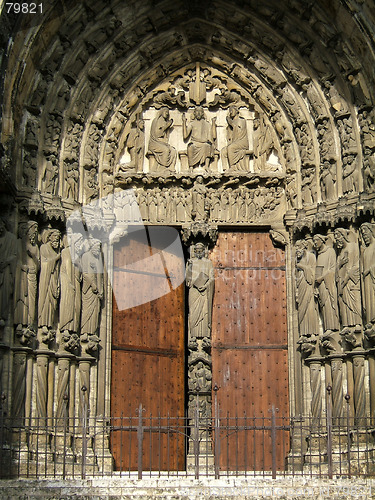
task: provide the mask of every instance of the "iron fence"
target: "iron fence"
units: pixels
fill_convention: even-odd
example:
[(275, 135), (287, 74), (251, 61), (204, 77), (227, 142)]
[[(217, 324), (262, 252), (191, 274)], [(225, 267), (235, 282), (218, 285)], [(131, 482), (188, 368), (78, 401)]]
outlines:
[(375, 427), (368, 418), (352, 418), (348, 405), (343, 417), (333, 418), (329, 407), (324, 418), (300, 417), (291, 419), (278, 414), (276, 407), (272, 407), (267, 415), (222, 415), (217, 408), (216, 416), (202, 415), (198, 406), (192, 414), (183, 416), (163, 415), (151, 415), (141, 406), (130, 416), (122, 415), (110, 418), (92, 417), (84, 407), (80, 417), (38, 418), (13, 418), (4, 411), (0, 411), (0, 447), (1, 453), (0, 478), (59, 478), (103, 476), (113, 476), (141, 478), (147, 476), (212, 476), (218, 478), (224, 476), (268, 476), (273, 477), (298, 475), (323, 478), (361, 476), (375, 476)]

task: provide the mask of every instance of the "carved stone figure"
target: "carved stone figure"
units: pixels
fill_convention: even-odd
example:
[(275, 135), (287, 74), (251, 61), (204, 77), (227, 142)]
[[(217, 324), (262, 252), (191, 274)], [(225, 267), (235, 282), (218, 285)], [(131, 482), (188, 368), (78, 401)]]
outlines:
[(257, 170), (260, 171), (265, 170), (267, 161), (274, 148), (274, 142), (271, 130), (271, 127), (269, 123), (266, 124), (263, 116), (258, 116), (254, 121), (254, 155), (256, 159)]
[(11, 297), (13, 292), (14, 284), (15, 265), (17, 257), (17, 240), (16, 236), (7, 230), (5, 223), (1, 218), (0, 220), (0, 326), (4, 326), (8, 318), (8, 314), (11, 302)]
[(198, 176), (195, 181), (194, 186), (192, 190), (192, 218), (195, 220), (206, 220), (207, 216), (206, 207), (206, 188), (203, 183), (203, 179), (202, 176)]
[(64, 193), (66, 198), (69, 199), (77, 200), (78, 192), (78, 181), (79, 177), (78, 164), (77, 162), (65, 162), (65, 183), (64, 187), (65, 193)]
[(358, 189), (358, 174), (356, 169), (357, 163), (356, 158), (354, 154), (350, 154), (343, 157), (343, 166), (342, 170), (343, 176), (343, 180), (342, 184), (343, 194), (350, 194)]
[(57, 194), (58, 173), (59, 173), (56, 156), (53, 154), (47, 154), (44, 165), (43, 171), (41, 175), (42, 183), (42, 192), (47, 193), (53, 194), (53, 195)]
[(98, 329), (101, 304), (103, 297), (103, 273), (101, 257), (101, 245), (99, 240), (92, 239), (90, 243), (90, 249), (83, 254), (82, 259), (82, 305), (81, 328), (81, 335), (95, 335)]
[(302, 174), (302, 195), (303, 201), (305, 205), (310, 205), (315, 202), (316, 194), (315, 170), (314, 167), (311, 167), (303, 169)]
[(322, 200), (332, 200), (336, 198), (336, 171), (335, 164), (325, 159), (321, 167), (321, 172), (320, 177)]
[[(365, 223), (361, 225), (360, 229), (364, 246), (362, 257), (362, 267), (363, 289), (363, 306), (366, 326), (366, 330), (374, 330), (375, 324), (375, 224)], [(375, 331), (373, 333), (375, 336)]]
[(335, 245), (338, 250), (336, 278), (337, 284), (340, 314), (341, 322), (343, 327), (349, 327), (361, 324), (361, 302), (360, 283), (359, 260), (359, 252), (357, 242), (350, 240), (351, 235), (349, 230), (339, 228), (334, 231)]
[(186, 115), (182, 114), (183, 136), (184, 141), (190, 140), (187, 146), (188, 164), (190, 168), (201, 167), (208, 169), (210, 162), (214, 155), (214, 143), (216, 140), (216, 118), (213, 118), (211, 124), (205, 119), (203, 108), (199, 106), (194, 109), (193, 118), (189, 124), (187, 122)]
[(296, 242), (295, 248), (296, 252), (296, 300), (298, 307), (298, 311), (299, 331), (301, 336), (308, 336), (317, 335), (319, 326), (317, 306), (314, 295), (315, 278), (316, 258), (313, 252), (308, 249), (308, 244), (304, 239)]
[(375, 155), (373, 149), (367, 146), (365, 141), (363, 150), (364, 154), (363, 168), (364, 184), (364, 190), (369, 193), (375, 192)]
[(34, 221), (30, 221), (20, 226), (20, 237), (18, 241), (18, 264), (16, 273), (15, 288), (15, 301), (14, 324), (18, 325), (19, 329), (25, 326), (34, 327), (36, 316), (37, 280), (40, 264), (40, 254), (38, 244), (38, 224)]
[(86, 202), (88, 203), (92, 201), (98, 197), (99, 190), (98, 185), (96, 179), (96, 170), (95, 168), (91, 168), (86, 174), (85, 181), (85, 186)]
[(211, 333), (212, 305), (214, 288), (214, 271), (212, 262), (204, 256), (205, 252), (205, 247), (203, 243), (196, 243), (194, 251), (195, 255), (188, 260), (186, 270), (186, 284), (189, 290), (189, 296), (188, 300), (189, 308), (189, 339), (209, 337)]
[(61, 135), (61, 129), (62, 117), (55, 115), (51, 115), (48, 119), (46, 124), (45, 137), (45, 143), (49, 146), (55, 148), (59, 146)]
[(337, 124), (339, 132), (342, 145), (342, 149), (345, 151), (350, 151), (356, 147), (356, 141), (353, 128), (353, 122), (351, 117), (344, 117), (338, 120), (337, 119)]
[(129, 167), (133, 168), (137, 171), (142, 171), (145, 147), (144, 119), (138, 119), (135, 127), (132, 128), (127, 136), (126, 145), (131, 159)]
[(41, 267), (39, 281), (38, 319), (38, 326), (45, 330), (54, 327), (58, 299), (60, 295), (60, 284), (59, 275), (61, 255), (60, 250), (60, 231), (55, 229), (45, 231), (44, 242), (40, 248)]
[(83, 250), (83, 238), (81, 234), (71, 234), (66, 239), (66, 243), (64, 248), (61, 253), (60, 281), (61, 285), (61, 295), (59, 321), (59, 327), (61, 331), (78, 332), (81, 308), (81, 284), (82, 278), (79, 264), (79, 260)]
[(212, 374), (210, 369), (201, 361), (199, 361), (194, 368), (193, 368), (189, 378), (189, 389), (194, 392), (210, 392), (212, 383)]
[(226, 121), (227, 119), (227, 139), (228, 145), (222, 149), (222, 154), (227, 160), (230, 168), (231, 168), (243, 171), (249, 171), (249, 165), (246, 156), (249, 152), (249, 142), (247, 128), (246, 119), (241, 116), (237, 107), (235, 106), (230, 106)]
[(337, 292), (335, 279), (336, 265), (336, 254), (333, 248), (328, 246), (327, 237), (317, 234), (313, 236), (314, 246), (318, 254), (316, 262), (315, 283), (319, 306), (321, 312), (324, 332), (331, 331), (338, 331), (340, 327), (339, 320), (337, 298)]
[(161, 108), (152, 122), (151, 126), (149, 143), (148, 146), (148, 154), (154, 156), (157, 166), (163, 168), (173, 169), (176, 161), (177, 155), (176, 149), (168, 143), (169, 139), (169, 134), (173, 124), (173, 120), (170, 117), (168, 108)]

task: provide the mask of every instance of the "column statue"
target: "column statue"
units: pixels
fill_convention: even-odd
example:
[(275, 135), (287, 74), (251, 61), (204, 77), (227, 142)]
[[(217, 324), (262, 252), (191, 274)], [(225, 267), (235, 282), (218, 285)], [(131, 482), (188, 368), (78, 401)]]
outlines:
[(81, 308), (81, 286), (82, 276), (79, 262), (83, 249), (83, 237), (80, 233), (68, 235), (65, 242), (65, 246), (61, 253), (61, 266), (60, 271), (61, 293), (59, 323), (59, 327), (62, 332), (65, 331), (72, 333), (77, 333), (79, 328), (79, 324)]
[(338, 250), (336, 279), (337, 283), (339, 303), (340, 314), (342, 326), (353, 326), (361, 324), (361, 308), (360, 285), (359, 262), (359, 252), (357, 243), (350, 240), (350, 231), (342, 228), (339, 228), (334, 231), (335, 243)]
[(310, 337), (317, 334), (319, 329), (317, 303), (316, 303), (314, 295), (316, 260), (314, 253), (309, 250), (307, 241), (303, 240), (298, 240), (295, 245), (296, 257), (296, 300), (298, 307), (298, 319), (300, 336)]
[(13, 291), (14, 285), (15, 266), (17, 257), (17, 240), (16, 236), (7, 230), (4, 220), (0, 218), (0, 327), (4, 326), (8, 318), (9, 308)]
[(203, 243), (196, 243), (194, 251), (194, 256), (188, 260), (186, 270), (186, 284), (189, 290), (188, 300), (189, 308), (189, 340), (193, 339), (210, 337), (211, 331), (212, 308), (214, 285), (214, 271), (212, 262), (205, 256), (205, 247)]
[(104, 292), (103, 283), (103, 272), (101, 256), (101, 244), (99, 240), (93, 239), (90, 243), (90, 249), (83, 254), (82, 259), (82, 305), (81, 328), (81, 335), (89, 337), (97, 334), (99, 323), (100, 310)]
[(60, 284), (59, 275), (61, 255), (60, 250), (60, 231), (56, 229), (51, 229), (46, 231), (44, 238), (44, 242), (41, 246), (40, 250), (41, 266), (39, 281), (38, 319), (38, 326), (42, 328), (45, 334), (51, 328), (55, 326), (55, 318), (57, 310), (57, 304), (60, 293)]
[(329, 246), (329, 239), (325, 236), (317, 234), (313, 236), (314, 247), (317, 252), (317, 256), (315, 272), (315, 294), (318, 299), (318, 303), (321, 314), (323, 326), (323, 347), (329, 350), (338, 350), (337, 338), (333, 345), (331, 342), (333, 332), (338, 332), (340, 328), (339, 319), (337, 297), (337, 292), (335, 279), (336, 265), (336, 254), (333, 247)]
[(18, 265), (16, 273), (15, 288), (15, 301), (14, 322), (19, 332), (24, 327), (28, 327), (34, 330), (36, 317), (36, 305), (38, 273), (40, 268), (40, 253), (38, 243), (38, 224), (34, 221), (30, 221), (20, 225), (20, 237), (18, 243)]
[(374, 330), (373, 335), (375, 335), (375, 224), (365, 223), (361, 225), (360, 230), (364, 246), (362, 257), (362, 268), (363, 290), (363, 299), (366, 330)]

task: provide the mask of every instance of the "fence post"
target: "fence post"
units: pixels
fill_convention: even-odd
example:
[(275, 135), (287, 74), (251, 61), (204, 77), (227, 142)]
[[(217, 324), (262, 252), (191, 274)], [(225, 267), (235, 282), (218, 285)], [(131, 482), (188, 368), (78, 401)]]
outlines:
[(350, 448), (351, 444), (350, 431), (350, 404), (349, 406), (350, 400), (350, 395), (346, 393), (345, 398), (347, 405), (346, 413), (347, 421), (347, 451), (348, 471), (348, 477), (350, 480), (351, 476), (351, 463)]
[(217, 393), (219, 389), (218, 385), (215, 382), (214, 391), (214, 409), (215, 413), (214, 424), (214, 431), (215, 441), (214, 452), (215, 474), (215, 479), (219, 479), (220, 475), (220, 439), (219, 432), (220, 424), (219, 411)]
[(276, 410), (274, 405), (272, 405), (271, 416), (271, 430), (272, 452), (272, 479), (276, 479)]
[(140, 404), (138, 410), (138, 422), (137, 429), (138, 451), (138, 479), (142, 479), (143, 463), (143, 428), (142, 415), (143, 411), (142, 404)]
[(81, 476), (84, 480), (86, 476), (86, 469), (87, 447), (87, 409), (86, 394), (87, 388), (84, 384), (81, 389), (83, 395), (82, 398), (83, 403), (82, 406), (82, 467)]
[(327, 452), (328, 470), (328, 474), (330, 480), (333, 476), (332, 465), (332, 406), (331, 395), (332, 389), (331, 385), (328, 385), (326, 390), (327, 390), (326, 406), (327, 432)]

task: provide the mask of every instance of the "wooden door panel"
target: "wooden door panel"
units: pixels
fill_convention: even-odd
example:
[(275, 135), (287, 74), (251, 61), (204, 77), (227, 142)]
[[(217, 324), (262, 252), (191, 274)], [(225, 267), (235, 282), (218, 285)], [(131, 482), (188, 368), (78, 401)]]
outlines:
[[(217, 395), (220, 412), (220, 421), (222, 426), (231, 428), (220, 433), (221, 442), (220, 465), (226, 469), (269, 470), (272, 464), (271, 431), (271, 406), (278, 408), (277, 421), (281, 422), (280, 416), (288, 417), (289, 409), (287, 342), (285, 264), (284, 251), (274, 248), (268, 233), (225, 232), (219, 234), (218, 242), (211, 254), (215, 269), (215, 290), (213, 310), (212, 349), (213, 383), (220, 387)], [(278, 469), (283, 469), (288, 446), (288, 434), (279, 429), (276, 441), (276, 465)], [(251, 426), (252, 430), (232, 430), (241, 425)]]
[[(185, 371), (184, 336), (184, 283), (174, 290), (168, 273), (179, 274), (183, 263), (178, 256), (168, 255), (168, 269), (163, 269), (158, 263), (154, 265), (148, 261), (146, 272), (136, 262), (157, 254), (159, 250), (155, 246), (151, 249), (146, 238), (136, 233), (132, 239), (126, 237), (126, 244), (120, 241), (114, 248), (112, 347), (111, 407), (112, 420), (117, 429), (111, 435), (111, 445), (117, 470), (136, 470), (138, 466), (138, 453), (137, 432), (125, 427), (137, 427), (139, 404), (144, 408), (142, 415), (144, 428), (143, 441), (143, 468), (150, 470), (175, 470), (184, 468), (185, 456), (183, 430), (183, 422), (172, 420), (179, 416), (183, 417), (185, 405), (184, 392)], [(139, 305), (126, 308), (117, 307), (123, 294), (131, 293)], [(169, 414), (169, 425), (181, 427), (180, 432), (164, 433), (159, 430), (165, 423)], [(155, 290), (155, 286), (162, 297), (142, 303), (148, 289)], [(150, 431), (150, 427), (159, 429)]]

